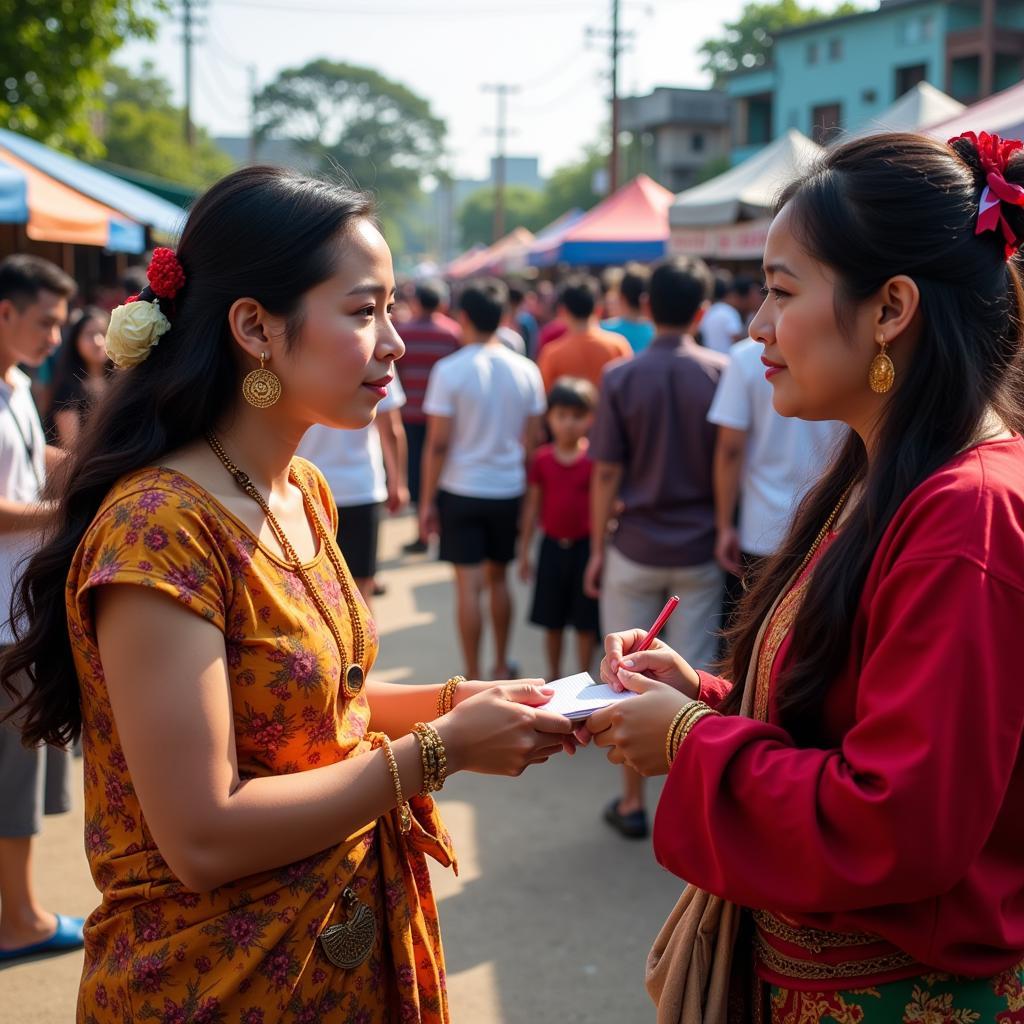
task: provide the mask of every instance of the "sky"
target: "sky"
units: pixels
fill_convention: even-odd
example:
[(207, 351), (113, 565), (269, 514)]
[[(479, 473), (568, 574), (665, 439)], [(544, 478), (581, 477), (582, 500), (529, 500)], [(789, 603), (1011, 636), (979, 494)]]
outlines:
[[(421, 94), (447, 123), (450, 163), (457, 177), (486, 178), (495, 143), (496, 97), (481, 87), (499, 81), (520, 87), (508, 100), (509, 155), (539, 156), (543, 175), (578, 158), (586, 145), (598, 140), (608, 119), (609, 44), (606, 37), (587, 36), (587, 29), (607, 32), (612, 18), (609, 0), (195, 0), (199, 25), (194, 53), (194, 120), (215, 134), (244, 135), (248, 130), (248, 65), (255, 65), (258, 85), (266, 85), (280, 70), (322, 57), (370, 67)], [(740, 13), (744, 0), (621, 0), (620, 28), (631, 34), (620, 62), (620, 95), (642, 94), (659, 85), (707, 88), (711, 81), (701, 70), (697, 47)], [(180, 22), (172, 15), (161, 20), (156, 42), (131, 42), (120, 50), (116, 59), (132, 68), (150, 59), (182, 98), (183, 62)]]

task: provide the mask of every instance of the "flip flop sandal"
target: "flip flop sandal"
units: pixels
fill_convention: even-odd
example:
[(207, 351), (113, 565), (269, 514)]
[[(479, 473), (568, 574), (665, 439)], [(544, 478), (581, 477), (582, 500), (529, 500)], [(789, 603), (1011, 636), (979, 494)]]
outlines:
[(81, 948), (84, 944), (83, 929), (84, 919), (56, 914), (57, 927), (53, 936), (41, 942), (9, 950), (0, 950), (0, 962), (49, 953), (64, 952)]

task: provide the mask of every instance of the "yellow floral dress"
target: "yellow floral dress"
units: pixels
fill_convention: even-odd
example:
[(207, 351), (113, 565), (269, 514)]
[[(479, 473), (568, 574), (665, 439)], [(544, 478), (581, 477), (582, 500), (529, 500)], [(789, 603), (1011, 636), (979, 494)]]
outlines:
[[(188, 477), (163, 467), (129, 474), (113, 487), (80, 544), (67, 583), (67, 615), (82, 699), (87, 857), (103, 902), (87, 919), (85, 961), (77, 1017), (80, 1024), (311, 1024), (327, 1020), (341, 1024), (411, 1021), (438, 1024), (448, 1020), (443, 956), (426, 855), (454, 867), (450, 841), (429, 798), (415, 798), (413, 832), (402, 836), (394, 811), (315, 856), (232, 882), (204, 895), (190, 891), (171, 872), (150, 835), (118, 737), (94, 632), (92, 588), (114, 583), (156, 588), (224, 631), (239, 771), (243, 779), (311, 770), (368, 751), (380, 740), (368, 731), (370, 709), (364, 692), (346, 699), (340, 685), (340, 660), (334, 639), (299, 577), (211, 495)], [(348, 886), (374, 911), (378, 934), (369, 958), (356, 969), (344, 971), (326, 959), (317, 940), (322, 929), (347, 917), (339, 895)], [(351, 651), (352, 627), (336, 573), (323, 543), (306, 570), (338, 616), (343, 638)], [(336, 508), (324, 479), (310, 463), (294, 459), (292, 477), (322, 506), (325, 519), (336, 527)], [(363, 670), (368, 674), (378, 650), (378, 635), (365, 605), (359, 606), (367, 642)]]

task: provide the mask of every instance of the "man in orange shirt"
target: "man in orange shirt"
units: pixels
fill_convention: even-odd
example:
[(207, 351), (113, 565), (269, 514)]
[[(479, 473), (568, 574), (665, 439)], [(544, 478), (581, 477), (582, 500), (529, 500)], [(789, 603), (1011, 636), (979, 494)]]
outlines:
[(542, 348), (537, 359), (547, 392), (558, 378), (565, 376), (586, 379), (599, 388), (603, 370), (606, 364), (615, 360), (632, 357), (632, 348), (622, 336), (602, 329), (595, 314), (599, 292), (596, 282), (586, 276), (568, 279), (559, 297), (559, 315), (569, 323), (568, 331), (561, 337)]

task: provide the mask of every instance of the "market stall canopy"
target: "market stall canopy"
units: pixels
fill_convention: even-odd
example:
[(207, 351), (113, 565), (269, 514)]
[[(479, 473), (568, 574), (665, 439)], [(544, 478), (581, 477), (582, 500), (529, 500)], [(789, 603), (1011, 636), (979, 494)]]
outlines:
[(574, 208), (561, 215), (538, 232), (528, 254), (529, 265), (536, 267), (546, 267), (556, 263), (559, 248), (567, 233), (585, 214), (580, 208)]
[(526, 265), (526, 257), (530, 246), (534, 240), (534, 235), (526, 228), (518, 227), (492, 245), (473, 254), (467, 254), (466, 258), (455, 261), (458, 266), (450, 265), (447, 271), (447, 276), (455, 278), (466, 278), (479, 274), (504, 274), (520, 269)]
[(996, 133), (1005, 138), (1012, 139), (1024, 139), (1024, 81), (967, 107), (961, 113), (925, 128), (923, 132), (944, 142), (967, 131)]
[(890, 131), (914, 132), (942, 120), (951, 118), (965, 109), (964, 105), (927, 82), (921, 81), (870, 122), (858, 134), (864, 135)]
[(665, 254), (669, 231), (668, 210), (673, 201), (673, 194), (646, 175), (642, 174), (626, 184), (593, 208), (568, 229), (560, 243), (553, 261), (576, 265), (603, 265), (627, 262), (631, 260), (646, 261), (658, 259)]
[(487, 246), (477, 243), (469, 249), (453, 259), (446, 267), (444, 271), (446, 276), (459, 277), (463, 266), (471, 265), (472, 261), (487, 249)]
[(27, 181), (25, 175), (9, 164), (0, 163), (0, 223), (26, 223), (28, 219), (27, 188)]
[(5, 129), (0, 129), (0, 147), (47, 175), (80, 193), (119, 212), (132, 220), (149, 227), (166, 240), (176, 237), (183, 226), (185, 215), (181, 208), (139, 187), (52, 149), (32, 139)]
[(804, 172), (824, 153), (824, 149), (795, 129), (789, 129), (776, 140), (748, 159), (713, 179), (678, 194), (669, 211), (669, 222), (674, 227), (697, 227), (730, 225), (745, 219), (762, 218), (769, 214), (777, 194), (791, 179)]
[(100, 246), (115, 252), (141, 253), (145, 247), (145, 231), (141, 225), (130, 220), (117, 211), (85, 196), (61, 183), (0, 146), (0, 165), (21, 175), (26, 183), (27, 216), (19, 221), (26, 224), (26, 234), (34, 241)]

